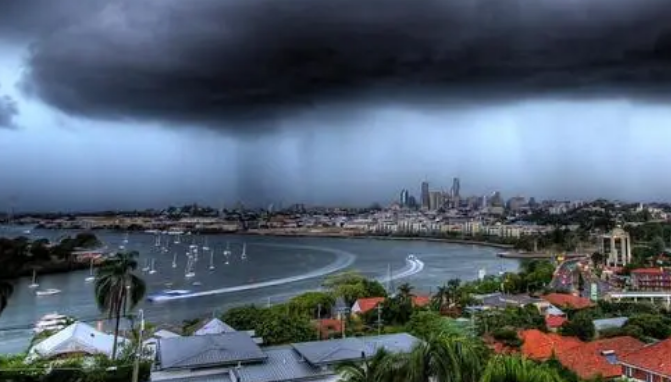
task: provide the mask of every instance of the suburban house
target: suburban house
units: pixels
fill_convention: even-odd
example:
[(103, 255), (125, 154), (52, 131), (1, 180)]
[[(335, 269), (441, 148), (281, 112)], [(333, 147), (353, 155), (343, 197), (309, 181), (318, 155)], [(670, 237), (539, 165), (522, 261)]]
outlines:
[[(613, 379), (621, 377), (623, 373), (621, 362), (628, 357), (634, 356), (645, 349), (646, 345), (637, 339), (627, 336), (614, 337), (590, 342), (585, 342), (573, 337), (565, 337), (552, 333), (544, 333), (535, 329), (521, 332), (520, 336), (523, 341), (521, 352), (526, 357), (539, 361), (544, 361), (554, 357), (565, 367), (577, 374), (580, 378), (586, 380), (600, 376), (605, 379)], [(653, 381), (657, 382), (668, 382), (666, 381)]]
[(155, 367), (151, 377), (152, 381), (179, 382), (296, 382), (304, 381), (333, 382), (339, 379), (334, 368), (343, 362), (367, 359), (383, 348), (391, 352), (409, 352), (419, 340), (406, 333), (366, 337), (355, 337), (260, 348), (246, 332), (232, 332), (220, 334), (160, 339), (158, 343)]
[(646, 346), (636, 352), (621, 357), (620, 362), (623, 368), (624, 375), (628, 378), (644, 382), (671, 382), (671, 339), (670, 339)]
[(579, 310), (588, 308), (594, 306), (591, 300), (587, 298), (576, 296), (569, 294), (551, 293), (540, 297), (549, 303), (554, 306), (561, 309), (568, 309)]
[[(371, 298), (363, 298), (356, 300), (351, 309), (351, 314), (363, 314), (372, 310), (376, 308), (380, 304), (385, 301), (385, 297), (373, 297)], [(430, 297), (426, 296), (412, 296), (412, 301), (414, 306), (419, 307), (427, 306), (430, 302)]]
[[(111, 356), (114, 342), (114, 336), (97, 330), (91, 326), (82, 322), (76, 322), (41, 341), (32, 347), (29, 352), (28, 358), (49, 358), (64, 357), (76, 355), (102, 355)], [(118, 337), (118, 347), (121, 348), (130, 342), (126, 338)]]
[(534, 305), (540, 310), (544, 309), (548, 304), (544, 300), (524, 294), (516, 294), (492, 293), (491, 294), (479, 295), (475, 295), (474, 298), (477, 302), (477, 306), (481, 308), (480, 310), (495, 309), (503, 309), (511, 307), (523, 307), (529, 305)]
[(618, 329), (623, 327), (628, 321), (628, 317), (617, 317), (611, 318), (599, 319), (593, 320), (593, 322), (597, 335), (600, 335), (603, 331), (611, 329)]

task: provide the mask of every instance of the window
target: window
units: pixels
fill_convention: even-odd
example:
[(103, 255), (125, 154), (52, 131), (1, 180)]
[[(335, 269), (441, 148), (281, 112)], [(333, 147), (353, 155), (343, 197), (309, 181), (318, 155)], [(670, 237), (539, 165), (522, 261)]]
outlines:
[(625, 375), (628, 377), (632, 377), (633, 375), (633, 369), (630, 367), (625, 367)]
[(646, 373), (646, 382), (654, 382), (654, 375), (653, 375), (650, 373)]

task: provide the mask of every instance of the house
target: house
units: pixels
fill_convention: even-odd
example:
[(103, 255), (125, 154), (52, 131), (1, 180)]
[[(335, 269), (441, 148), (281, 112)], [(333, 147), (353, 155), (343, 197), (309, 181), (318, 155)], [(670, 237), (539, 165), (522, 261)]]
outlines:
[(667, 340), (643, 347), (637, 351), (626, 355), (620, 358), (624, 376), (638, 381), (653, 382), (667, 382), (671, 381), (671, 338)]
[(544, 308), (547, 304), (544, 300), (524, 294), (515, 294), (494, 293), (490, 294), (473, 296), (483, 310), (492, 309), (504, 309), (510, 307), (523, 307), (529, 305), (534, 305), (540, 310)]
[(619, 362), (620, 358), (644, 348), (645, 344), (637, 339), (627, 336), (622, 336), (594, 341), (582, 344), (562, 353), (557, 354), (557, 358), (561, 364), (575, 373), (583, 380), (589, 380), (600, 376), (605, 379), (612, 379), (621, 377), (622, 373), (622, 368)]
[(569, 294), (551, 293), (540, 297), (544, 300), (548, 302), (554, 306), (563, 309), (568, 309), (579, 310), (588, 308), (593, 306), (592, 301), (587, 298), (575, 296)]
[(671, 291), (671, 271), (660, 267), (661, 268), (642, 268), (631, 270), (631, 285), (633, 290), (640, 291)]
[[(354, 304), (351, 309), (351, 314), (363, 314), (368, 312), (376, 308), (380, 304), (385, 301), (385, 297), (374, 297), (370, 298), (362, 298), (357, 300)], [(430, 297), (426, 296), (412, 296), (412, 301), (414, 306), (419, 307), (427, 306), (430, 302)]]
[(159, 339), (164, 338), (168, 338), (179, 337), (180, 335), (165, 329), (162, 329), (155, 332), (147, 339), (143, 341), (143, 347), (149, 351), (153, 357), (155, 355), (156, 349)]
[(236, 330), (222, 321), (216, 318), (214, 318), (206, 323), (199, 329), (194, 332), (193, 335), (202, 335), (219, 334), (236, 332)]
[[(111, 358), (114, 341), (114, 336), (97, 330), (89, 325), (81, 322), (76, 322), (40, 342), (29, 350), (29, 357), (51, 358), (75, 355), (105, 355)], [(130, 342), (126, 339), (118, 336), (118, 347), (119, 349)]]
[(343, 330), (343, 321), (338, 319), (323, 319), (315, 321), (315, 323), (320, 333), (322, 339), (327, 339), (333, 336), (340, 335)]
[(343, 362), (371, 358), (381, 347), (391, 352), (409, 352), (419, 340), (405, 333), (367, 337), (361, 337), (299, 343), (288, 345), (260, 348), (246, 332), (235, 332), (222, 334), (160, 339), (155, 367), (151, 377), (152, 381), (181, 382), (297, 382), (305, 381), (322, 382), (334, 382), (338, 379), (335, 367)]
[(547, 329), (552, 332), (556, 332), (566, 321), (567, 323), (567, 318), (563, 315), (546, 315), (545, 317), (545, 321)]
[(574, 337), (566, 337), (553, 333), (545, 333), (536, 329), (521, 331), (520, 336), (523, 342), (521, 349), (523, 355), (534, 360), (540, 361), (544, 361), (549, 359), (553, 356), (583, 344), (583, 342)]

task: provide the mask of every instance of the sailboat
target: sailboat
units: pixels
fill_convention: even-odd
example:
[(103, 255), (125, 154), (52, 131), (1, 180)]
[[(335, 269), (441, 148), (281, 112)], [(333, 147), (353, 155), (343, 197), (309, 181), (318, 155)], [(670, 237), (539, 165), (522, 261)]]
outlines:
[(122, 242), (124, 244), (128, 244), (129, 240), (129, 234), (127, 233), (125, 233), (124, 238)]
[(185, 277), (188, 278), (192, 278), (196, 275), (192, 268), (193, 266), (193, 257), (189, 256), (189, 258), (187, 262), (185, 273)]
[(149, 261), (148, 259), (145, 259), (145, 264), (143, 268), (142, 269), (141, 268), (142, 272), (146, 272), (150, 270), (150, 266)]
[(150, 269), (148, 273), (151, 274), (155, 274), (157, 272), (155, 268), (155, 259), (152, 259), (151, 261), (151, 265)]
[(33, 289), (39, 287), (39, 284), (37, 283), (36, 276), (36, 270), (33, 270), (32, 282), (29, 286), (29, 288)]
[(90, 267), (89, 276), (85, 278), (85, 282), (91, 282), (95, 280), (95, 278), (93, 270), (93, 259), (91, 259), (90, 263)]
[(202, 250), (205, 251), (209, 251), (210, 249), (209, 245), (208, 247), (208, 242), (207, 237), (205, 237), (203, 247), (202, 245)]
[(181, 235), (179, 234), (177, 234), (175, 235), (174, 244), (180, 244), (181, 242)]
[(244, 260), (247, 258), (246, 249), (246, 243), (243, 243), (242, 251), (241, 255), (241, 259)]
[(156, 234), (155, 246), (158, 247), (162, 246), (161, 245), (161, 238), (160, 234)]
[(176, 268), (177, 266), (177, 254), (175, 251), (173, 258), (172, 264), (172, 268)]
[(227, 242), (226, 247), (226, 248), (223, 253), (226, 257), (230, 256), (232, 253), (230, 249), (230, 242)]
[(213, 260), (214, 254), (214, 250), (210, 250), (210, 263), (209, 268), (210, 270), (214, 270), (215, 269), (214, 262), (214, 258)]

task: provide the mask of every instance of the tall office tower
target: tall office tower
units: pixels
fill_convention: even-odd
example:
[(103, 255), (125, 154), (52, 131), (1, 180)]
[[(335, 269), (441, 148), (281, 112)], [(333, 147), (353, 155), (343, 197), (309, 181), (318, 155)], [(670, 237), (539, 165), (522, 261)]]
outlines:
[(408, 207), (409, 205), (409, 194), (408, 190), (404, 189), (403, 189), (400, 194), (400, 200), (399, 200), (401, 208), (402, 207)]
[(421, 207), (426, 209), (430, 208), (430, 198), (429, 183), (425, 181), (421, 183)]
[(460, 182), (459, 178), (455, 177), (456, 178), (453, 178), (451, 193), (451, 196), (454, 198), (459, 198), (460, 196)]
[(443, 207), (444, 201), (443, 193), (439, 191), (434, 191), (429, 193), (430, 197), (429, 209), (433, 211), (437, 210)]

